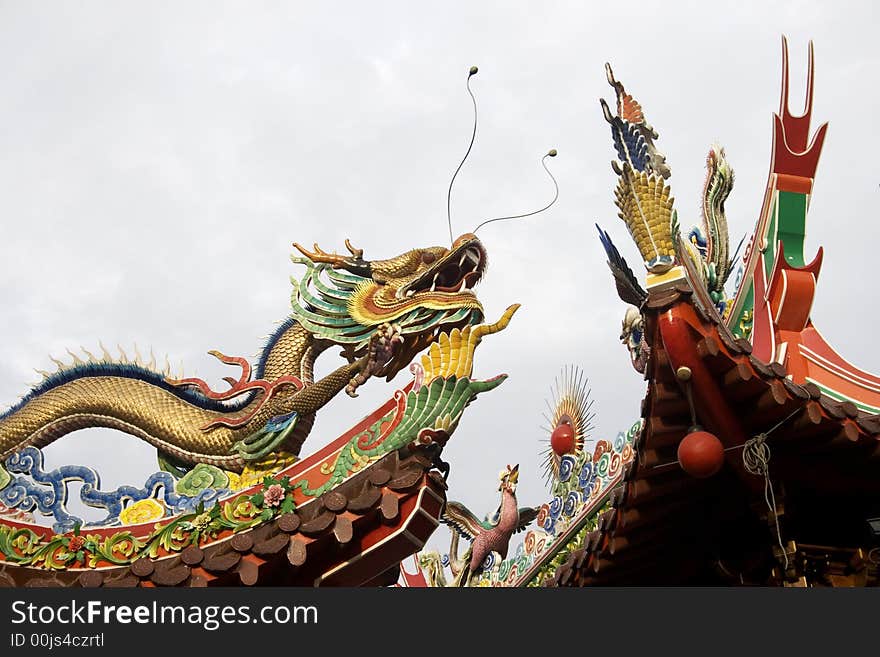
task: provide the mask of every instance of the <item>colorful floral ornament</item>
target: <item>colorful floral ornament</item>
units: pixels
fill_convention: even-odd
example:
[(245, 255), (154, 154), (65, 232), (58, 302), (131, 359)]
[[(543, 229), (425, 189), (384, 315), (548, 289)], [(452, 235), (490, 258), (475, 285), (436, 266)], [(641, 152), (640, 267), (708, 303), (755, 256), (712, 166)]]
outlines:
[(146, 523), (158, 520), (165, 516), (167, 509), (163, 503), (153, 498), (148, 498), (133, 503), (122, 511), (119, 516), (120, 522), (125, 525), (134, 525)]
[[(143, 556), (156, 557), (163, 553), (179, 552), (190, 545), (198, 545), (206, 539), (216, 537), (219, 532), (229, 530), (235, 532), (250, 528), (261, 522), (266, 522), (281, 514), (294, 511), (293, 489), (287, 477), (278, 480), (265, 476), (263, 491), (252, 495), (243, 494), (206, 509), (201, 503), (194, 513), (185, 514), (169, 520), (166, 524), (158, 523), (149, 535), (141, 540), (128, 531), (122, 531), (107, 537), (92, 534), (81, 538), (78, 525), (72, 535), (56, 535), (46, 540), (28, 528), (20, 529), (0, 525), (0, 554), (5, 560), (19, 565), (59, 569), (75, 566), (92, 568), (107, 564), (126, 565)], [(128, 525), (143, 524), (163, 519), (166, 507), (158, 500), (148, 498), (131, 504), (120, 515)]]
[(279, 484), (273, 484), (267, 488), (264, 493), (264, 505), (267, 507), (276, 507), (280, 505), (285, 495), (285, 489)]

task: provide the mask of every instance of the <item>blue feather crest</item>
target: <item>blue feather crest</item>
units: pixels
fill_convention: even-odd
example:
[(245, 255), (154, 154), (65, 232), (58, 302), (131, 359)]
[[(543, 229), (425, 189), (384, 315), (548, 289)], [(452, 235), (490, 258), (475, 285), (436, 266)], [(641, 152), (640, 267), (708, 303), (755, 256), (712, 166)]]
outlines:
[(649, 166), (648, 148), (644, 137), (639, 128), (630, 123), (616, 116), (611, 125), (614, 146), (619, 158), (623, 162), (629, 162), (636, 171), (644, 172)]

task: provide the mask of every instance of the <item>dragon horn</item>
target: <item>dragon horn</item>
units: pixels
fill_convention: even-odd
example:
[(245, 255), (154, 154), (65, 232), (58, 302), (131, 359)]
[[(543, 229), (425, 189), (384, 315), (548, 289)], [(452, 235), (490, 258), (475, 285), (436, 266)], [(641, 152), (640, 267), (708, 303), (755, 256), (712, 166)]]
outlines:
[(362, 260), (363, 258), (363, 253), (364, 253), (363, 249), (358, 249), (352, 246), (350, 241), (347, 237), (344, 242), (346, 247), (355, 258), (355, 259)]
[(344, 257), (336, 254), (329, 254), (323, 251), (316, 242), (313, 246), (314, 251), (310, 251), (294, 241), (293, 246), (305, 256), (314, 262), (323, 263), (334, 265), (342, 265), (344, 262)]
[(347, 257), (334, 253), (328, 253), (320, 248), (316, 242), (313, 246), (314, 251), (310, 251), (294, 241), (293, 246), (308, 259), (315, 263), (321, 263), (328, 264), (335, 268), (341, 268), (357, 275), (368, 276), (371, 274), (371, 266), (370, 262), (363, 259), (363, 250), (354, 248), (348, 239), (345, 240), (346, 248), (351, 252), (351, 257)]

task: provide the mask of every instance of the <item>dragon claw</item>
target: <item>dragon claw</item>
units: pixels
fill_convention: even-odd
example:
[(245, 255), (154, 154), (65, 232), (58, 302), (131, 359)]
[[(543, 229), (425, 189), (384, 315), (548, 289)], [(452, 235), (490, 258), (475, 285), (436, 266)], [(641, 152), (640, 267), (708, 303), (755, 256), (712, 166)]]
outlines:
[(367, 348), (367, 353), (362, 360), (360, 371), (351, 379), (345, 389), (346, 393), (352, 397), (358, 397), (356, 390), (368, 380), (371, 376), (382, 375), (385, 369), (393, 358), (398, 346), (404, 342), (400, 326), (386, 322), (379, 325), (371, 339)]
[(350, 397), (355, 398), (359, 396), (356, 391), (361, 384), (358, 380), (358, 377), (353, 377), (348, 384), (345, 389), (346, 392)]

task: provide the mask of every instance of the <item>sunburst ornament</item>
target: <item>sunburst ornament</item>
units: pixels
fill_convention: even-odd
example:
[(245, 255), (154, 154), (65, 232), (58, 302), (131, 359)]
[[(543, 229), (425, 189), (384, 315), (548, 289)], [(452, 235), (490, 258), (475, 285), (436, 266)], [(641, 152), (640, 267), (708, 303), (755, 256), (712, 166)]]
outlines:
[(592, 410), (593, 401), (590, 397), (591, 391), (588, 387), (588, 379), (582, 371), (574, 366), (565, 366), (559, 376), (555, 378), (551, 393), (551, 399), (546, 400), (549, 413), (543, 415), (548, 425), (541, 427), (549, 433), (548, 446), (543, 452), (543, 466), (546, 484), (559, 479), (562, 456), (569, 455), (577, 458), (583, 451), (585, 441), (594, 428), (592, 421), (596, 415)]

